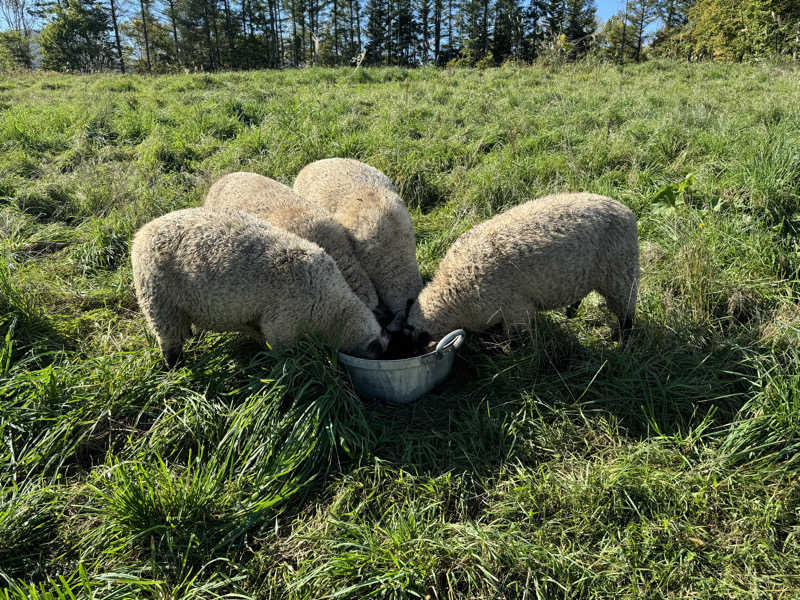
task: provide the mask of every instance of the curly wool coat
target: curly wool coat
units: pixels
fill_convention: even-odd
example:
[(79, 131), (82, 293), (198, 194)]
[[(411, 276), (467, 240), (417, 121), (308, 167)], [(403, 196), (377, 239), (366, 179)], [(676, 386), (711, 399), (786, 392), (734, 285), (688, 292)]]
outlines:
[(315, 244), (242, 212), (215, 212), (202, 208), (190, 208), (169, 213), (146, 224), (134, 236), (131, 249), (134, 282), (137, 298), (148, 325), (155, 334), (168, 366), (173, 366), (179, 357), (185, 340), (190, 336), (192, 326), (215, 331), (241, 331), (274, 347), (287, 343), (306, 333), (315, 334), (346, 352), (357, 356), (376, 357), (386, 349), (388, 338), (370, 310), (353, 293), (332, 258)]
[(406, 325), (417, 333), (425, 332), (437, 339), (453, 329), (462, 328), (480, 332), (500, 322), (513, 326), (527, 325), (534, 312), (568, 306), (574, 308), (592, 290), (599, 292), (619, 319), (623, 332), (630, 328), (635, 311), (639, 280), (638, 236), (636, 218), (628, 208), (613, 199), (589, 193), (566, 193), (542, 197), (512, 208), (462, 234), (446, 253), (433, 279), (421, 293), (407, 314)]
[(352, 159), (332, 158), (314, 162), (302, 169), (294, 181), (294, 188), (302, 197), (319, 205), (333, 213), (335, 219), (344, 226), (353, 241), (355, 253), (374, 285), (380, 299), (392, 313), (404, 311), (408, 303), (417, 296), (422, 288), (422, 281), (417, 263), (414, 231), (409, 212), (388, 177), (373, 167)]
[(372, 282), (354, 254), (352, 243), (344, 227), (325, 209), (304, 199), (291, 188), (275, 180), (251, 172), (234, 172), (219, 178), (209, 189), (204, 202), (204, 207), (213, 210), (241, 210), (264, 220), (268, 223), (286, 230), (319, 245), (333, 258), (352, 290), (371, 310), (376, 311), (378, 307), (378, 295)]

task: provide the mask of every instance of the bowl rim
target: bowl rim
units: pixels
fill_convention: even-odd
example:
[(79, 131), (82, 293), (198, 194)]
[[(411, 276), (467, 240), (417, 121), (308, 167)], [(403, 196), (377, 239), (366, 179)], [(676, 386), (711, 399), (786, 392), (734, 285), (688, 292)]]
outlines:
[(466, 334), (463, 329), (457, 329), (442, 337), (433, 351), (417, 356), (395, 359), (367, 359), (350, 355), (340, 351), (338, 355), (344, 364), (366, 370), (397, 370), (414, 368), (422, 363), (435, 359), (442, 358), (444, 354), (454, 352), (463, 344)]

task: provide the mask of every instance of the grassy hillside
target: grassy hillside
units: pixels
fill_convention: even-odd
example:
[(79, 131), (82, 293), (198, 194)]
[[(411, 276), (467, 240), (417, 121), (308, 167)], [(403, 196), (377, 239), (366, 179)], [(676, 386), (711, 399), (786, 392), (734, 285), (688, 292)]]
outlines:
[[(507, 67), (495, 70), (321, 70), (148, 77), (32, 75), (0, 79), (0, 583), (8, 587), (0, 598), (558, 598), (798, 598), (800, 587), (800, 70), (766, 66), (649, 63), (633, 68), (580, 65), (559, 70)], [(188, 343), (185, 366), (167, 373), (135, 303), (127, 243), (138, 226), (167, 211), (197, 204), (217, 175), (244, 168), (290, 183), (304, 164), (328, 156), (354, 156), (383, 170), (397, 183), (414, 216), (422, 274), (428, 279), (451, 242), (464, 230), (510, 206), (553, 191), (585, 190), (617, 197), (639, 217), (643, 278), (636, 330), (624, 351), (615, 345), (608, 313), (598, 296), (587, 297), (574, 321), (557, 311), (540, 315), (523, 339), (469, 339), (445, 388), (406, 409), (377, 406), (355, 399), (332, 351), (307, 341), (279, 356), (232, 335), (204, 335)]]

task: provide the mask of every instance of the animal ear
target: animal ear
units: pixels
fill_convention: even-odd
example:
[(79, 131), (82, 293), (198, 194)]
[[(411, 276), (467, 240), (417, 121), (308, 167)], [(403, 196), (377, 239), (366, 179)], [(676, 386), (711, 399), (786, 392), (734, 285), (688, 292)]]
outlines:
[(388, 331), (391, 333), (398, 333), (403, 331), (405, 321), (405, 317), (401, 312), (397, 312), (391, 322), (387, 324), (386, 329)]
[(380, 305), (372, 311), (380, 325), (385, 327), (392, 319), (394, 315), (383, 303), (378, 304)]
[(405, 315), (406, 319), (407, 319), (411, 309), (416, 300), (416, 298), (409, 298), (407, 301), (405, 311)]
[(431, 335), (428, 332), (424, 331), (419, 334), (417, 342), (423, 347), (430, 343), (433, 339)]
[(368, 357), (378, 359), (383, 353), (385, 348), (380, 338), (376, 338), (370, 342), (367, 348), (367, 353)]
[(384, 328), (381, 333), (380, 340), (382, 348), (385, 352), (392, 340), (392, 335)]

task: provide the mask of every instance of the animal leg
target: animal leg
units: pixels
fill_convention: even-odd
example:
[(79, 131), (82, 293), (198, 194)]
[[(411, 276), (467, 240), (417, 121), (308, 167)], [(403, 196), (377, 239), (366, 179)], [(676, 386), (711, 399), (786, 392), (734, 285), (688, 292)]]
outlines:
[(183, 355), (182, 351), (182, 347), (172, 347), (162, 351), (165, 363), (168, 369), (172, 369), (176, 367), (181, 360)]
[(638, 291), (638, 287), (636, 282), (627, 282), (623, 281), (611, 289), (603, 288), (596, 290), (605, 298), (610, 310), (618, 317), (620, 342), (624, 345), (627, 341), (632, 327), (635, 314), (636, 299)]
[(578, 301), (570, 305), (566, 308), (565, 313), (567, 319), (572, 319), (576, 317), (577, 311), (579, 308), (582, 300), (578, 300)]
[(154, 322), (154, 327), (159, 347), (160, 348), (167, 367), (171, 369), (177, 365), (181, 358), (184, 341), (191, 335), (192, 330), (190, 318), (186, 314), (177, 309), (172, 311), (172, 319), (166, 322), (164, 318), (158, 322)]
[[(264, 313), (260, 316), (258, 323), (259, 335), (259, 343), (266, 343), (273, 348), (286, 342), (296, 339), (302, 330), (298, 325), (296, 313), (292, 307), (281, 307), (274, 305), (267, 308)], [(305, 323), (304, 331), (313, 330), (314, 323)]]
[(258, 322), (254, 322), (241, 327), (239, 331), (247, 337), (260, 345), (264, 345), (264, 336), (262, 333), (260, 326)]

